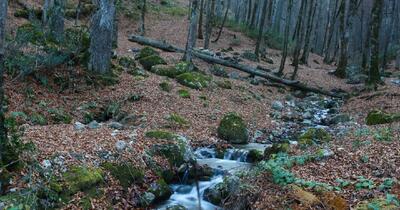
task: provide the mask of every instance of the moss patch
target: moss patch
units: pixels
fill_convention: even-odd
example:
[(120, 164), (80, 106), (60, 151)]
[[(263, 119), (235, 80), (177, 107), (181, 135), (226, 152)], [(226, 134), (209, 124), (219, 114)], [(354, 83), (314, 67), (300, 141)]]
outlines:
[(178, 90), (178, 95), (182, 98), (190, 98), (191, 96), (189, 91), (185, 89), (182, 89)]
[(253, 150), (250, 150), (247, 156), (247, 161), (250, 162), (258, 162), (262, 160), (263, 158), (263, 153), (260, 151), (255, 149), (251, 149)]
[(332, 138), (331, 136), (325, 129), (321, 128), (309, 128), (308, 130), (301, 135), (299, 136), (298, 140), (300, 145), (303, 146), (311, 145), (314, 143), (322, 143), (329, 142)]
[(399, 121), (400, 121), (400, 113), (393, 114), (389, 114), (379, 110), (374, 110), (369, 113), (366, 119), (366, 124), (369, 125), (385, 124), (394, 122)]
[(130, 187), (132, 184), (141, 183), (143, 182), (144, 174), (142, 170), (133, 166), (133, 165), (127, 163), (117, 164), (109, 163), (105, 163), (101, 166), (105, 169), (110, 172), (113, 177), (117, 179), (124, 188)]
[(139, 60), (146, 57), (154, 55), (159, 55), (159, 53), (154, 49), (150, 47), (144, 47), (144, 49), (143, 47), (137, 56), (136, 55), (136, 60)]
[(229, 141), (230, 143), (241, 144), (246, 144), (248, 141), (249, 136), (246, 124), (242, 118), (236, 113), (229, 113), (223, 117), (218, 128), (218, 134), (219, 138)]
[(171, 188), (169, 186), (163, 179), (159, 179), (154, 183), (152, 183), (150, 189), (148, 190), (149, 192), (154, 194), (155, 196), (155, 200), (156, 202), (165, 200), (169, 198), (172, 194), (173, 192)]
[(151, 71), (152, 67), (158, 65), (162, 64), (163, 65), (167, 64), (165, 60), (159, 56), (157, 55), (150, 55), (152, 56), (145, 57), (140, 59), (139, 61), (141, 65), (142, 65), (144, 69)]
[(171, 84), (165, 81), (159, 84), (160, 89), (166, 92), (170, 92), (173, 88)]
[(179, 83), (183, 85), (191, 88), (200, 90), (204, 88), (208, 87), (209, 84), (211, 80), (211, 77), (205, 75), (198, 72), (188, 72), (177, 76), (177, 78), (176, 78)]
[(279, 153), (286, 153), (288, 152), (290, 147), (288, 143), (275, 143), (270, 147), (266, 148), (264, 152), (264, 156), (267, 158), (271, 158), (271, 156), (272, 156)]
[(63, 185), (64, 189), (66, 189), (70, 195), (74, 194), (80, 191), (84, 191), (93, 187), (102, 182), (103, 180), (102, 170), (100, 169), (94, 168), (90, 168), (74, 166), (68, 171), (63, 174), (64, 183)]
[(136, 67), (136, 64), (134, 59), (128, 56), (123, 56), (118, 58), (118, 64), (123, 67), (127, 69), (131, 69)]
[(174, 113), (171, 114), (167, 116), (167, 120), (169, 125), (169, 127), (188, 127), (190, 123), (183, 117), (181, 115)]
[(232, 81), (226, 80), (222, 80), (224, 81), (218, 81), (215, 83), (219, 86), (218, 87), (225, 89), (232, 89), (232, 85), (233, 86), (231, 82)]

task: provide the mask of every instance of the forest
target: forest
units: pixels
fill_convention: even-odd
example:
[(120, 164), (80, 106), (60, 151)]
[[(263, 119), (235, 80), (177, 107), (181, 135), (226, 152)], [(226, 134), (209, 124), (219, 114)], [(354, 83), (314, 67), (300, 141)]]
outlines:
[(305, 210), (400, 210), (400, 1), (396, 0), (0, 0), (0, 210), (65, 209), (250, 210), (278, 209)]

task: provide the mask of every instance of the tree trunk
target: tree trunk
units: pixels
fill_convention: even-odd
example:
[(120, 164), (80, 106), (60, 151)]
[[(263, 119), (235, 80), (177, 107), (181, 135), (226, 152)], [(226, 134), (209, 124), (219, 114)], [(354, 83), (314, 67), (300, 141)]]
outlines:
[(256, 21), (257, 15), (256, 17), (257, 11), (259, 0), (255, 0), (254, 5), (252, 12), (251, 23), (250, 22), (250, 27), (253, 28), (255, 27)]
[(251, 23), (252, 7), (252, 0), (249, 0), (248, 2), (248, 6), (247, 11), (248, 9), (246, 21), (248, 25)]
[(5, 31), (7, 14), (8, 1), (6, 0), (0, 0), (0, 165), (3, 159), (3, 150), (4, 146), (7, 142), (7, 130), (5, 126), (5, 117), (4, 108), (3, 108), (5, 104), (4, 101), (5, 97), (4, 84), (4, 63), (5, 45), (6, 29)]
[(296, 34), (295, 38), (296, 42), (296, 46), (294, 52), (293, 58), (293, 62), (294, 70), (292, 75), (291, 78), (293, 80), (296, 78), (299, 66), (299, 59), (301, 48), (302, 43), (303, 39), (303, 19), (305, 15), (306, 12), (305, 12), (307, 5), (307, 0), (303, 0), (301, 4), (300, 12), (299, 13), (296, 26), (297, 26)]
[(64, 36), (64, 19), (65, 5), (65, 1), (63, 0), (45, 0), (44, 6), (43, 9), (43, 21), (44, 25), (48, 26), (49, 30), (53, 37), (54, 38), (59, 41), (62, 41)]
[(140, 23), (139, 32), (142, 36), (145, 35), (145, 21), (146, 5), (146, 0), (142, 0), (141, 11), (141, 16)]
[(331, 61), (330, 53), (331, 55), (331, 51), (330, 48), (333, 36), (335, 33), (335, 29), (336, 21), (338, 16), (337, 11), (339, 0), (335, 0), (335, 7), (333, 11), (332, 17), (332, 21), (330, 25), (329, 24), (328, 35), (328, 40), (327, 38), (326, 44), (324, 60), (325, 63), (329, 63), (330, 59)]
[(205, 30), (206, 28), (204, 44), (204, 49), (208, 49), (209, 47), (210, 40), (212, 32), (212, 24), (214, 17), (215, 0), (208, 0), (207, 3), (206, 19), (206, 23)]
[(395, 68), (398, 70), (400, 70), (400, 47), (397, 51), (397, 55), (396, 59)]
[(311, 36), (313, 28), (315, 14), (318, 1), (314, 2), (314, 0), (311, 0), (310, 5), (309, 12), (309, 16), (307, 25), (307, 29), (305, 37), (305, 41), (303, 53), (300, 59), (300, 62), (303, 64), (308, 64), (308, 58), (310, 50), (310, 44)]
[[(228, 67), (234, 68), (241, 71), (254, 75), (262, 77), (269, 80), (283, 84), (287, 86), (306, 91), (314, 92), (334, 97), (343, 97), (339, 95), (319, 88), (309, 87), (304, 84), (300, 83), (299, 81), (283, 79), (276, 76), (265, 71), (261, 71), (251, 67), (247, 65), (238, 64), (212, 56), (210, 56), (201, 52), (194, 50), (192, 55), (207, 62), (218, 64)], [(138, 43), (144, 45), (148, 45), (157, 48), (161, 49), (168, 52), (175, 52), (184, 53), (185, 50), (169, 44), (164, 41), (159, 41), (140, 36), (132, 35), (128, 37), (129, 41)]]
[(114, 39), (115, 9), (114, 0), (99, 0), (100, 8), (93, 16), (91, 20), (90, 33), (91, 38), (89, 51), (90, 53), (90, 58), (88, 67), (92, 71), (101, 74), (106, 74), (110, 73), (110, 67), (112, 55), (113, 39)]
[(224, 26), (226, 22), (229, 10), (230, 2), (232, 0), (228, 0), (228, 4), (224, 15), (223, 21), (221, 25), (217, 36), (215, 40), (211, 42), (215, 42), (214, 43), (218, 41), (222, 33)]
[[(259, 31), (257, 41), (256, 43), (255, 54), (257, 57), (258, 59), (260, 52), (260, 48), (262, 40), (264, 37), (264, 29), (265, 21), (267, 14), (267, 0), (264, 0), (263, 5), (261, 17), (261, 21), (259, 27)], [(273, 0), (268, 0), (271, 1)]]
[(183, 60), (190, 63), (192, 62), (192, 56), (193, 50), (196, 44), (196, 31), (198, 15), (197, 11), (199, 6), (199, 4), (198, 0), (192, 0), (192, 5), (191, 9), (190, 22), (189, 27), (187, 40), (185, 54), (184, 52)]
[(200, 12), (198, 24), (198, 39), (203, 39), (203, 21), (204, 5), (204, 0), (200, 0)]
[(279, 70), (278, 72), (278, 76), (284, 75), (283, 74), (283, 73), (285, 65), (288, 52), (288, 51), (289, 31), (291, 22), (291, 14), (292, 10), (293, 0), (289, 0), (287, 7), (286, 23), (285, 27), (284, 38), (284, 46), (282, 54), (282, 57)]
[(335, 69), (334, 75), (340, 78), (345, 78), (346, 76), (346, 71), (348, 60), (347, 61), (348, 39), (347, 32), (346, 13), (346, 0), (341, 0), (341, 3), (339, 9), (339, 17), (340, 23), (339, 27), (340, 33), (340, 39), (339, 46), (340, 52), (339, 61), (336, 71)]
[(385, 34), (384, 42), (384, 46), (383, 50), (384, 50), (383, 55), (382, 66), (381, 64), (382, 74), (385, 71), (387, 63), (387, 57), (389, 45), (392, 37), (392, 33), (394, 26), (395, 28), (394, 22), (396, 13), (396, 1), (394, 0), (392, 2), (392, 12), (391, 10), (392, 17), (390, 18), (390, 22), (387, 30)]
[(75, 25), (79, 24), (78, 23), (78, 19), (79, 20), (82, 7), (82, 0), (79, 0), (78, 3), (76, 10), (75, 19)]
[(373, 7), (371, 15), (371, 41), (370, 39), (371, 45), (371, 55), (369, 71), (368, 85), (372, 85), (376, 90), (378, 84), (382, 82), (380, 77), (379, 64), (379, 54), (380, 50), (379, 48), (380, 28), (382, 16), (382, 11), (384, 3), (384, 0), (374, 0)]

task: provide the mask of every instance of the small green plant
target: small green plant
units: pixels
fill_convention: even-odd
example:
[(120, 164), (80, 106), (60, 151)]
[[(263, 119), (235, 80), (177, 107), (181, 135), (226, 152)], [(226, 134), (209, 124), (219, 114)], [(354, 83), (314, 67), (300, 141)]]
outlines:
[(347, 181), (339, 178), (335, 180), (338, 184), (339, 188), (344, 188), (348, 187), (351, 183), (348, 181)]
[(62, 109), (49, 109), (48, 112), (50, 115), (52, 119), (55, 123), (60, 123), (69, 124), (73, 119), (69, 114)]
[(391, 194), (387, 194), (386, 197), (386, 201), (388, 204), (392, 204), (398, 207), (400, 207), (400, 201), (398, 197), (398, 196)]
[(391, 128), (383, 128), (374, 133), (374, 138), (376, 141), (380, 141), (391, 142), (393, 139), (393, 132)]
[(359, 178), (358, 176), (357, 184), (356, 182), (355, 186), (357, 190), (366, 189), (370, 189), (370, 190), (376, 187), (375, 186), (375, 185), (373, 181), (365, 178), (366, 177), (361, 176)]
[(142, 95), (136, 94), (130, 94), (128, 98), (128, 101), (132, 102), (136, 102), (141, 100), (143, 97)]
[(181, 98), (190, 98), (191, 96), (190, 97), (190, 92), (188, 90), (184, 89), (180, 89), (179, 91), (178, 89), (178, 93)]
[(170, 92), (173, 88), (171, 84), (165, 81), (159, 84), (161, 90), (165, 91), (166, 92)]
[(369, 156), (367, 155), (362, 155), (360, 159), (362, 161), (360, 162), (367, 163), (369, 160)]
[(168, 115), (166, 119), (167, 119), (169, 125), (167, 126), (172, 127), (185, 127), (189, 126), (190, 123), (183, 117), (180, 115), (175, 113), (171, 113), (173, 114)]
[(394, 184), (395, 184), (395, 180), (391, 179), (392, 178), (387, 178), (387, 180), (386, 178), (378, 188), (381, 190), (391, 189)]

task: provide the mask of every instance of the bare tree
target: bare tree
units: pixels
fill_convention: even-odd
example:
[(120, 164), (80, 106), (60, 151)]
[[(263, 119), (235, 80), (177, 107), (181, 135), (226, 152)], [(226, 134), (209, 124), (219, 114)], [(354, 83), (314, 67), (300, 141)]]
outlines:
[(200, 11), (198, 25), (198, 35), (197, 33), (198, 39), (203, 39), (203, 21), (204, 5), (204, 0), (200, 0), (200, 9), (199, 9)]
[(105, 74), (110, 73), (110, 68), (112, 53), (112, 47), (114, 36), (115, 13), (115, 9), (114, 0), (99, 0), (99, 9), (93, 16), (91, 20), (90, 33), (91, 39), (89, 51), (90, 53), (89, 69), (93, 71), (101, 74)]
[(308, 60), (310, 49), (311, 34), (313, 29), (315, 14), (318, 2), (318, 1), (311, 0), (311, 2), (309, 6), (309, 16), (307, 24), (304, 47), (303, 53), (300, 59), (300, 62), (303, 64), (308, 64)]
[(347, 59), (348, 41), (347, 30), (346, 25), (347, 27), (346, 18), (346, 0), (341, 0), (340, 6), (339, 9), (339, 17), (340, 23), (339, 27), (340, 33), (340, 39), (339, 46), (340, 52), (339, 61), (336, 71), (335, 69), (334, 75), (340, 78), (345, 78), (346, 76), (346, 70), (348, 61)]
[[(263, 5), (261, 17), (261, 21), (259, 26), (259, 30), (256, 44), (255, 53), (258, 59), (260, 52), (260, 48), (262, 40), (264, 37), (264, 27), (267, 14), (267, 9), (268, 3), (267, 5), (267, 0), (264, 0), (263, 3)], [(269, 0), (271, 1), (273, 0)]]
[(190, 22), (189, 27), (187, 40), (185, 52), (183, 58), (184, 61), (192, 63), (192, 56), (193, 52), (192, 52), (195, 46), (196, 42), (196, 34), (198, 14), (197, 9), (198, 11), (199, 4), (198, 0), (193, 0), (191, 1), (191, 5)]
[(215, 0), (209, 0), (207, 1), (206, 22), (205, 29), (206, 29), (205, 33), (204, 48), (204, 49), (208, 49), (209, 47), (210, 39), (212, 32), (212, 23), (214, 18)]
[(50, 33), (55, 37), (53, 38), (55, 38), (60, 41), (63, 39), (64, 31), (64, 21), (65, 5), (65, 1), (63, 0), (45, 0), (45, 1), (43, 9), (43, 22), (47, 27), (48, 25)]
[(287, 7), (286, 22), (285, 26), (284, 39), (284, 46), (283, 48), (281, 61), (278, 73), (277, 72), (278, 76), (284, 75), (283, 74), (283, 73), (285, 65), (288, 52), (289, 33), (290, 26), (291, 22), (291, 17), (293, 2), (293, 0), (289, 0)]
[(376, 90), (378, 84), (382, 82), (381, 80), (379, 68), (379, 60), (380, 62), (379, 56), (380, 48), (379, 44), (380, 34), (380, 30), (382, 13), (384, 2), (384, 0), (374, 0), (373, 9), (372, 8), (371, 19), (371, 29), (370, 27), (371, 33), (371, 56), (369, 69), (369, 73), (368, 84), (373, 86)]
[(215, 40), (213, 40), (213, 42), (217, 42), (219, 39), (221, 35), (225, 24), (227, 19), (230, 5), (231, 0), (228, 0), (228, 4), (225, 12), (223, 20), (221, 25), (217, 36)]
[(146, 5), (146, 0), (142, 0), (141, 3), (142, 3), (141, 6), (141, 17), (140, 21), (139, 32), (142, 36), (145, 35), (145, 21)]
[(2, 157), (4, 145), (6, 144), (7, 138), (7, 130), (5, 126), (5, 122), (4, 103), (5, 96), (4, 85), (4, 62), (5, 46), (5, 42), (6, 30), (5, 32), (7, 13), (8, 1), (6, 0), (0, 0), (0, 162), (1, 164), (3, 158)]
[(397, 55), (395, 64), (395, 68), (398, 70), (400, 70), (400, 47), (397, 51)]
[(302, 0), (299, 14), (297, 20), (295, 38), (296, 44), (293, 56), (293, 62), (294, 70), (292, 75), (291, 78), (293, 80), (296, 78), (299, 66), (299, 58), (302, 44), (303, 40), (303, 21), (306, 11), (305, 13), (307, 6), (307, 0)]

